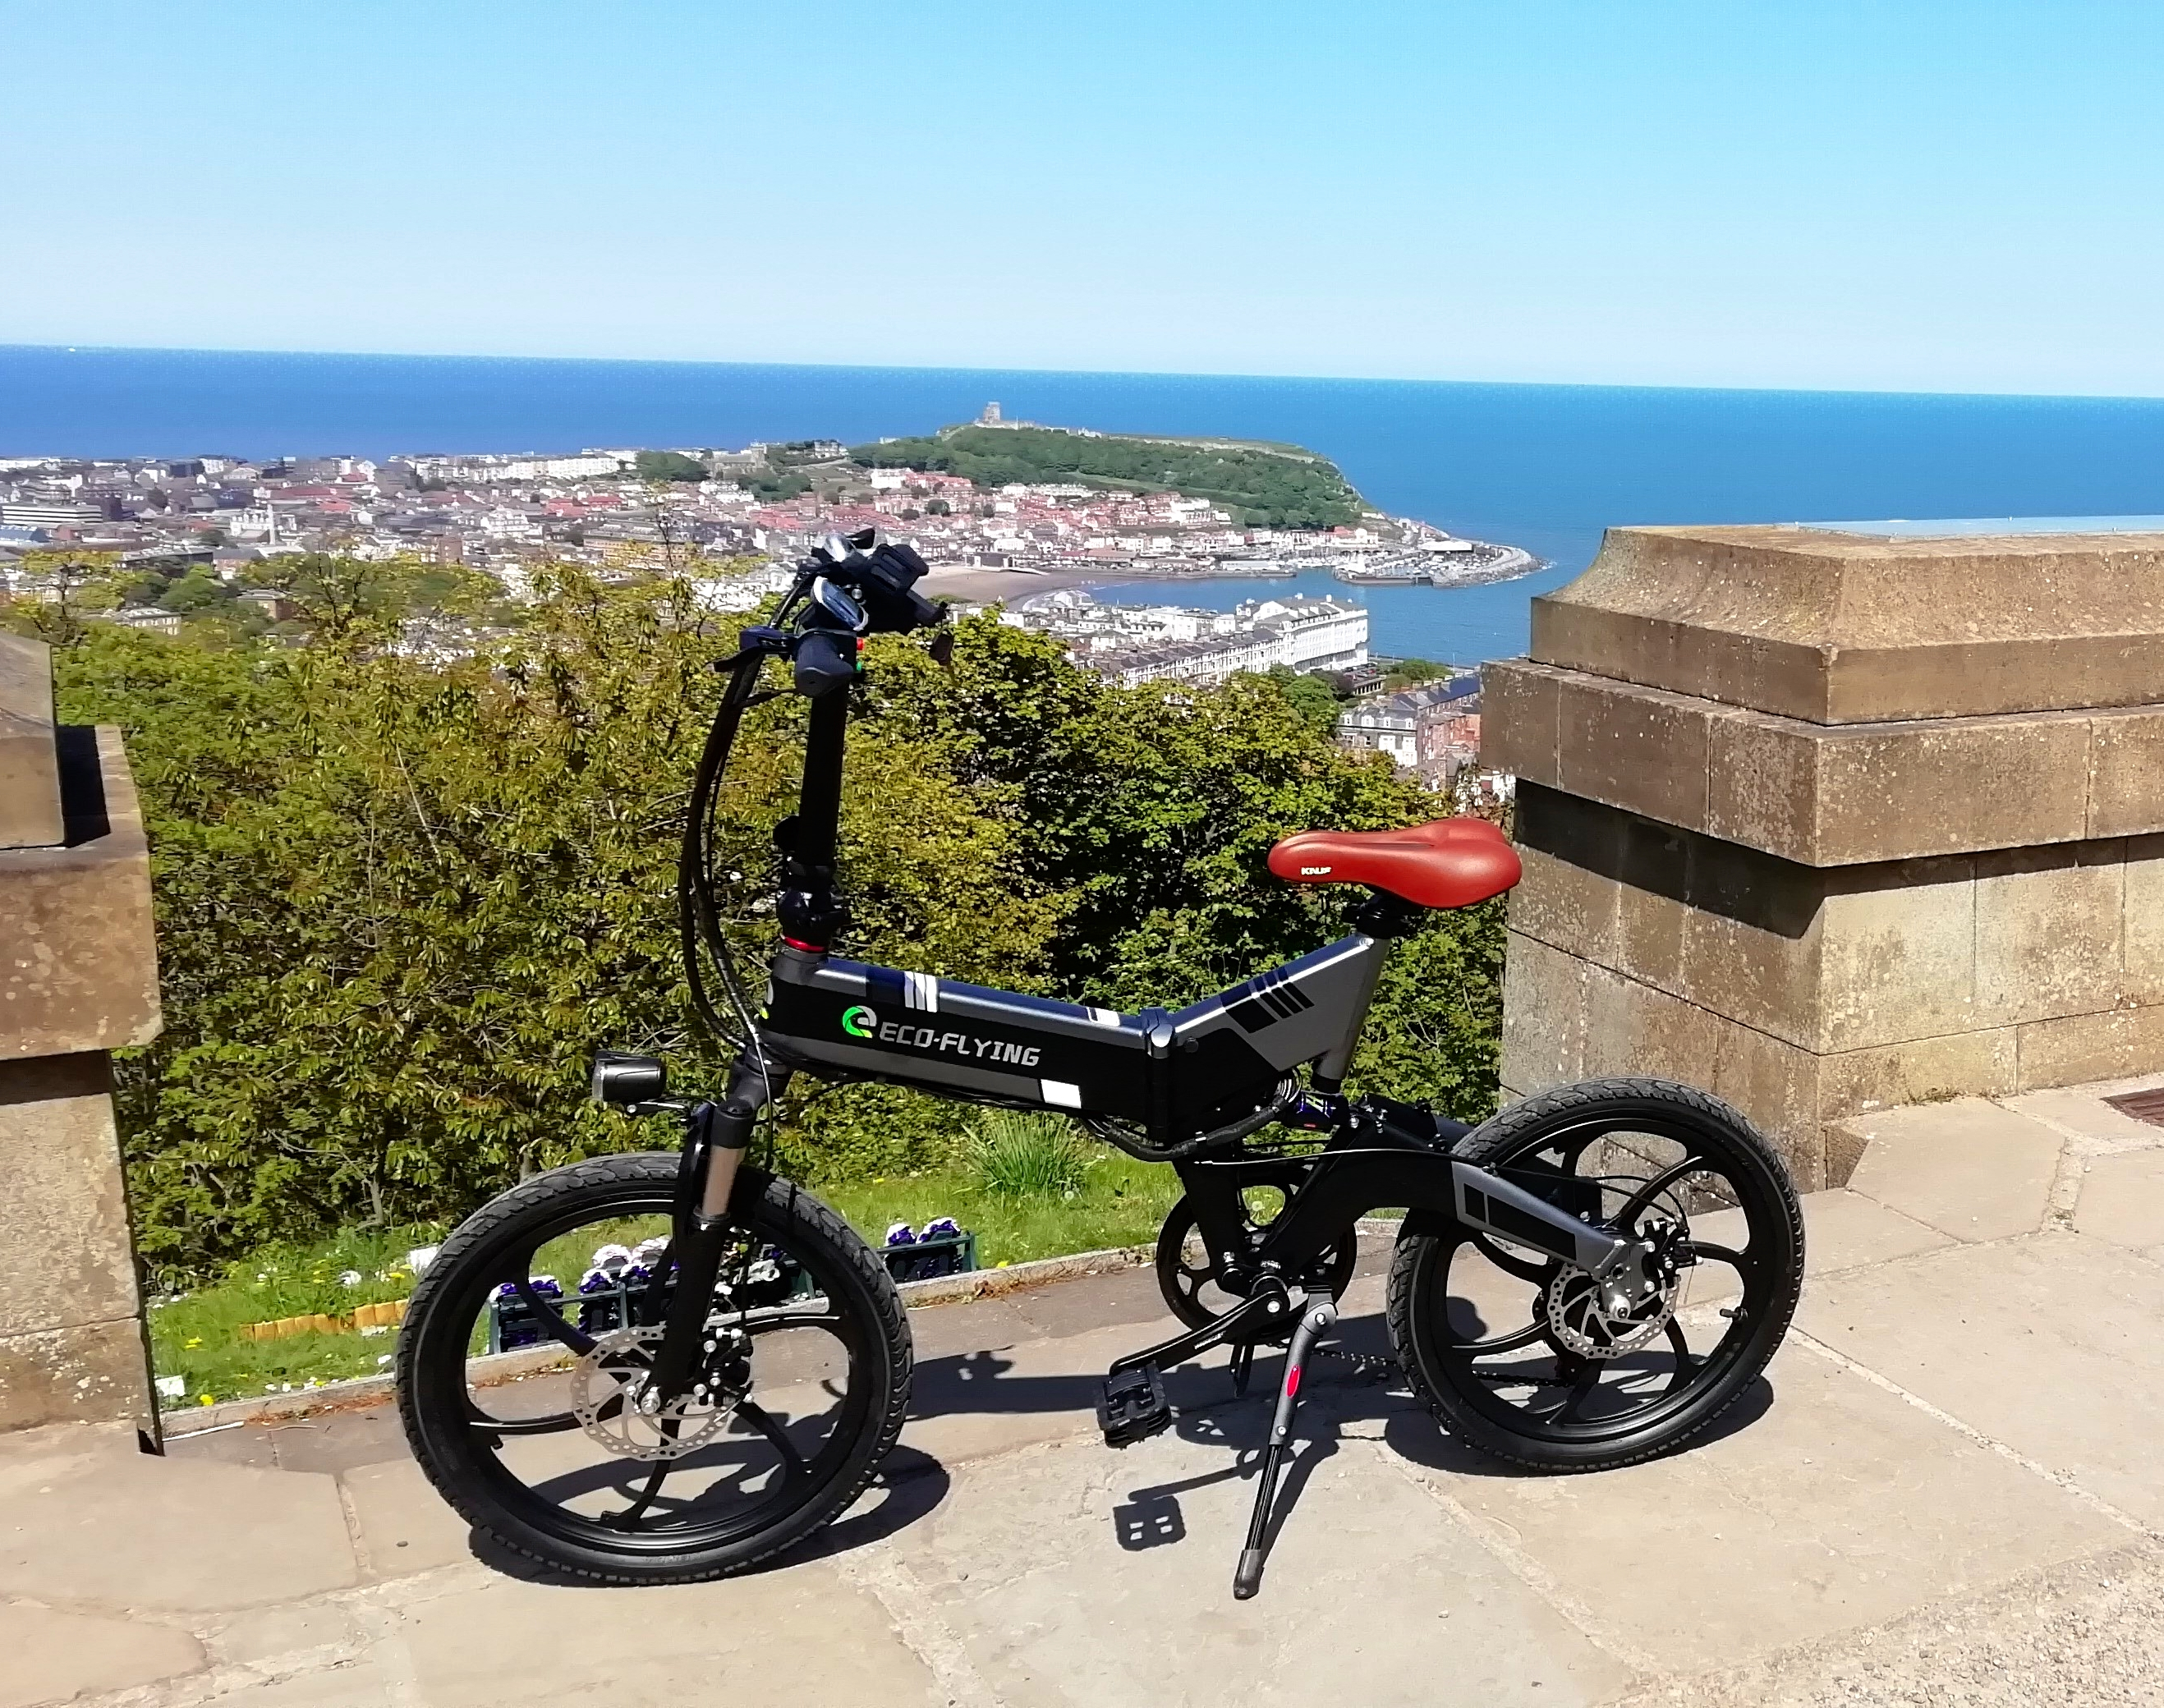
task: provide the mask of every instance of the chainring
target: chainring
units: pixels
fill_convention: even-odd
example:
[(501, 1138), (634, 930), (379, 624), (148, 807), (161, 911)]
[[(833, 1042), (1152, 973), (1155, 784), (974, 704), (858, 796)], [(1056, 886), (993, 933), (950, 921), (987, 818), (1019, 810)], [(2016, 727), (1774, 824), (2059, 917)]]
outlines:
[(664, 1324), (623, 1327), (596, 1335), (594, 1346), (577, 1361), (571, 1372), (571, 1412), (586, 1435), (612, 1455), (647, 1463), (679, 1459), (706, 1444), (727, 1427), (749, 1386), (733, 1390), (718, 1387), (711, 1374), (702, 1375), (690, 1390), (665, 1405), (653, 1405), (645, 1395), (646, 1366), (622, 1362), (623, 1355), (656, 1349), (666, 1332)]

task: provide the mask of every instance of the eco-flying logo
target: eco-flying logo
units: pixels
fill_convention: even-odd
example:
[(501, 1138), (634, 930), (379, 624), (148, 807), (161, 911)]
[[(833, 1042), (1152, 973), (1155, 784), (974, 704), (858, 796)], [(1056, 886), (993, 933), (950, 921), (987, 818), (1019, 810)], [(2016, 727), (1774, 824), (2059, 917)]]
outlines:
[(877, 1017), (870, 1008), (860, 1005), (848, 1007), (841, 1017), (842, 1029), (848, 1035), (858, 1038), (873, 1037), (877, 1028)]

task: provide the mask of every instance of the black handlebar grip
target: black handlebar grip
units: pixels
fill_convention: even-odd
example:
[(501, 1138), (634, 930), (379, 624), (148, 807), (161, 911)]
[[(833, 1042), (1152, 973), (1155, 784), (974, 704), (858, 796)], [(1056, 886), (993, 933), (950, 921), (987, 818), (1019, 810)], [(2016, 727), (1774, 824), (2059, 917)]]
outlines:
[(793, 662), (794, 681), (797, 691), (815, 697), (849, 684), (857, 675), (857, 642), (854, 635), (817, 628), (801, 633), (796, 641)]

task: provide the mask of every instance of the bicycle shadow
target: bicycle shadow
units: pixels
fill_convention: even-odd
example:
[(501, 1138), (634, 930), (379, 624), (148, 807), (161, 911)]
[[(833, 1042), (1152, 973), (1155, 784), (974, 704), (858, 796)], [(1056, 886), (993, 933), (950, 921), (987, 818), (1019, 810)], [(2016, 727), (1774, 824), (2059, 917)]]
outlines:
[[(1329, 1347), (1310, 1364), (1289, 1458), (1273, 1506), (1264, 1547), (1273, 1546), (1318, 1468), (1338, 1453), (1347, 1431), (1380, 1425), (1379, 1434), (1366, 1435), (1421, 1468), (1454, 1476), (1518, 1478), (1537, 1474), (1487, 1453), (1448, 1432), (1415, 1396), (1395, 1362), (1382, 1316), (1343, 1318)], [(1282, 1352), (1262, 1348), (1247, 1393), (1237, 1396), (1222, 1355), (1165, 1373), (1167, 1395), (1176, 1413), (1172, 1434), (1187, 1445), (1222, 1448), (1227, 1462), (1213, 1470), (1129, 1489), (1109, 1515), (1115, 1544), (1129, 1553), (1181, 1544), (1190, 1537), (1180, 1496), (1230, 1481), (1250, 1483), (1258, 1473), (1279, 1381)], [(907, 1427), (959, 1417), (1079, 1414), (1074, 1434), (1085, 1432), (1102, 1388), (1103, 1371), (1093, 1369), (1022, 1374), (1006, 1348), (927, 1359), (917, 1367)], [(936, 1451), (906, 1440), (892, 1451), (869, 1490), (843, 1516), (757, 1572), (847, 1554), (906, 1532), (944, 1504), (954, 1475)], [(1714, 1443), (1752, 1426), (1772, 1406), (1774, 1389), (1762, 1374), (1713, 1425), (1655, 1458)], [(592, 1586), (592, 1580), (544, 1565), (474, 1532), (474, 1557), (506, 1574), (545, 1584)], [(738, 1443), (733, 1440), (686, 1458), (686, 1469), (708, 1468)], [(596, 1468), (594, 1479), (622, 1475), (621, 1468)], [(558, 1494), (580, 1492), (567, 1480)]]

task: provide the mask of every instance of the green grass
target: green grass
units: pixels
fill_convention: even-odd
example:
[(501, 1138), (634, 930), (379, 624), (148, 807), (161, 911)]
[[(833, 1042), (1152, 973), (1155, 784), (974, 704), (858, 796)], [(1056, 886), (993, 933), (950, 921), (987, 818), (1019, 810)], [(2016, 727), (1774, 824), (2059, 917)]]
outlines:
[[(1065, 1122), (993, 1113), (980, 1119), (977, 1138), (960, 1161), (936, 1171), (822, 1186), (815, 1190), (876, 1247), (890, 1222), (906, 1219), (914, 1228), (946, 1215), (977, 1236), (979, 1264), (993, 1267), (1091, 1249), (1150, 1243), (1180, 1189), (1173, 1172), (1075, 1137)], [(155, 1365), (160, 1375), (184, 1375), (192, 1406), (375, 1374), (392, 1349), (394, 1332), (307, 1333), (260, 1343), (241, 1338), (244, 1324), (308, 1314), (347, 1315), (356, 1305), (407, 1296), (413, 1282), (403, 1263), (409, 1248), (436, 1242), (442, 1230), (351, 1231), (316, 1246), (268, 1248), (233, 1268), (223, 1280), (152, 1307), (150, 1317)], [(544, 1248), (535, 1267), (573, 1290), (596, 1243), (606, 1238), (629, 1245), (664, 1227), (656, 1217), (586, 1232)], [(349, 1270), (363, 1277), (358, 1286), (339, 1281)]]
[[(153, 1302), (149, 1318), (155, 1366), (160, 1374), (185, 1376), (189, 1405), (373, 1373), (391, 1345), (391, 1334), (306, 1333), (273, 1341), (248, 1342), (239, 1333), (244, 1325), (296, 1316), (348, 1314), (358, 1305), (403, 1298), (410, 1293), (413, 1279), (403, 1263), (408, 1250), (439, 1237), (428, 1227), (349, 1232), (313, 1246), (269, 1246), (232, 1268), (222, 1281), (170, 1301)], [(360, 1282), (349, 1286), (339, 1279), (343, 1273), (359, 1273)]]
[(943, 1214), (977, 1235), (979, 1264), (990, 1267), (1105, 1248), (1153, 1242), (1167, 1210), (1179, 1196), (1179, 1185), (1170, 1168), (1142, 1164), (1110, 1148), (1091, 1146), (1085, 1151), (1074, 1190), (1022, 1194), (995, 1186), (979, 1168), (965, 1164), (916, 1175), (880, 1178), (820, 1189), (819, 1194), (875, 1245), (893, 1221), (907, 1220), (914, 1228)]

